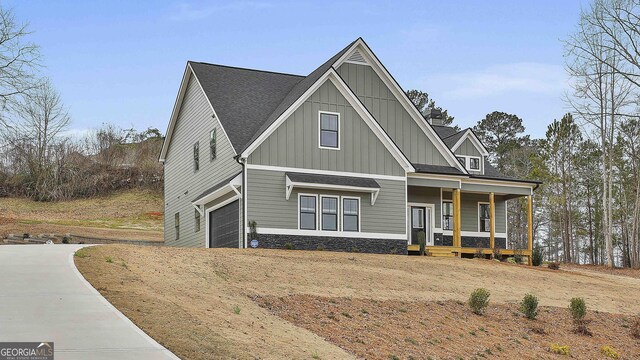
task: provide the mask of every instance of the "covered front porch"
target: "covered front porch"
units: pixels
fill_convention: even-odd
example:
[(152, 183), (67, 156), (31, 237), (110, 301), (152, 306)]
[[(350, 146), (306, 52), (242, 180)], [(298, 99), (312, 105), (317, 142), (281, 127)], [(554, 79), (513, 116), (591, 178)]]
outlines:
[[(419, 174), (408, 178), (407, 191), (407, 215), (408, 253), (419, 253), (421, 239), (425, 244), (425, 254), (432, 256), (461, 257), (483, 256), (489, 258), (496, 254), (501, 257), (524, 256), (531, 262), (533, 239), (533, 191), (535, 184), (463, 178), (455, 179), (433, 175), (426, 176)], [(507, 201), (525, 197), (527, 204), (527, 244), (519, 244), (508, 237)]]

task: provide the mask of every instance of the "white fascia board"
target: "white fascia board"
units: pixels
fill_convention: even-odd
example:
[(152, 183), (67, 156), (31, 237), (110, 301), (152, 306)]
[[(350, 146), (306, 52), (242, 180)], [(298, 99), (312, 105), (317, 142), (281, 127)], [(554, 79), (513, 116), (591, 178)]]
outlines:
[(190, 78), (193, 73), (191, 68), (188, 62), (185, 68), (180, 86), (168, 125), (165, 133), (165, 137), (161, 151), (159, 159), (160, 162), (165, 162), (166, 156), (171, 138), (175, 125), (183, 100)]
[(393, 92), (395, 96), (418, 125), (424, 133), (432, 142), (449, 163), (452, 166), (467, 174), (467, 170), (458, 162), (453, 152), (446, 145), (442, 140), (428, 124), (422, 115), (393, 78), (371, 50), (360, 37), (347, 52), (333, 64), (333, 68), (337, 69), (341, 64), (345, 62), (348, 56), (358, 47), (364, 58), (368, 61), (372, 68), (382, 80), (389, 89)]
[(411, 172), (415, 171), (412, 165), (409, 161), (381, 127), (356, 96), (348, 87), (336, 72), (335, 69), (330, 69), (322, 76), (299, 98), (282, 114), (252, 143), (247, 148), (241, 155), (242, 158), (246, 158), (280, 126), (294, 113), (307, 99), (311, 97), (316, 90), (327, 81), (331, 81), (364, 121), (402, 167), (407, 172)]
[(482, 144), (475, 134), (471, 129), (467, 129), (465, 133), (456, 143), (452, 148), (451, 150), (454, 151), (467, 139), (469, 139), (479, 152), (484, 156), (489, 156), (489, 154), (485, 147)]
[(219, 124), (225, 137), (229, 143), (235, 156), (236, 152), (218, 116), (195, 73), (189, 63), (187, 63), (176, 101), (174, 105), (166, 133), (165, 132), (165, 137), (159, 160), (161, 162), (165, 162), (168, 149), (171, 139), (183, 102), (187, 87), (192, 76), (195, 78), (198, 85), (211, 110), (212, 110), (214, 117)]

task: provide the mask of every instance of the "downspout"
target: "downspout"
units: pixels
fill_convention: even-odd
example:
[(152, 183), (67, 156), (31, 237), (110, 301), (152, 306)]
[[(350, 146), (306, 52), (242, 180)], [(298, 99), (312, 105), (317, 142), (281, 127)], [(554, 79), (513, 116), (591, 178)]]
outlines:
[(246, 220), (245, 218), (247, 201), (246, 196), (247, 198), (246, 187), (247, 180), (246, 163), (246, 159), (241, 158), (238, 154), (235, 159), (242, 167), (242, 195), (241, 199), (243, 203), (241, 219), (242, 219), (242, 248), (246, 248), (247, 239), (246, 228)]

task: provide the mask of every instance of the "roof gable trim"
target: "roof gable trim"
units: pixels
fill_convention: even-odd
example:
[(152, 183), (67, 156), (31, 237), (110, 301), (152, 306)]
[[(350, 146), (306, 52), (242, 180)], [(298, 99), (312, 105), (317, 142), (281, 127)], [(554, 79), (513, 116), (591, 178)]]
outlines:
[(282, 114), (252, 143), (240, 154), (241, 158), (246, 158), (287, 119), (296, 110), (323, 84), (328, 80), (332, 82), (358, 114), (390, 152), (395, 159), (403, 168), (407, 172), (411, 172), (415, 171), (412, 165), (409, 161), (381, 127), (356, 96), (348, 87), (333, 68), (331, 68), (320, 77), (315, 83)]
[(170, 119), (163, 144), (160, 156), (159, 161), (164, 163), (166, 161), (166, 157), (175, 126), (182, 106), (188, 85), (192, 75), (194, 78), (199, 88), (213, 113), (213, 119), (218, 122), (226, 139), (231, 145), (234, 155), (237, 155), (236, 151), (229, 138), (214, 108), (204, 90), (197, 76), (188, 62), (183, 77)]
[(452, 146), (451, 150), (453, 151), (457, 150), (460, 145), (466, 140), (469, 139), (471, 142), (483, 156), (489, 156), (489, 153), (471, 129), (467, 129), (461, 138)]
[(349, 50), (332, 65), (337, 69), (342, 63), (347, 62), (349, 55), (358, 49), (362, 56), (369, 64), (385, 84), (394, 94), (394, 95), (418, 125), (424, 133), (436, 147), (450, 165), (458, 169), (466, 174), (468, 172), (460, 164), (457, 160), (452, 150), (447, 147), (431, 126), (427, 124), (423, 117), (412, 102), (408, 98), (406, 94), (400, 87), (396, 80), (390, 74), (361, 37), (357, 39)]

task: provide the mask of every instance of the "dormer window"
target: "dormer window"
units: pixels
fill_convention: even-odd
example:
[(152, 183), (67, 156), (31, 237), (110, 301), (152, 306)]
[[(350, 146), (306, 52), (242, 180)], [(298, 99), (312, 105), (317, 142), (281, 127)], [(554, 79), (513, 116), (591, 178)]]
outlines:
[(469, 169), (471, 170), (475, 170), (479, 171), (480, 169), (480, 159), (476, 157), (470, 157), (469, 160)]
[(323, 112), (321, 111), (319, 114), (319, 147), (323, 149), (328, 149), (339, 150), (340, 146), (339, 145), (340, 141), (339, 130), (339, 113)]
[(457, 156), (457, 158), (460, 163), (465, 169), (473, 171), (481, 171), (481, 158), (476, 156)]

